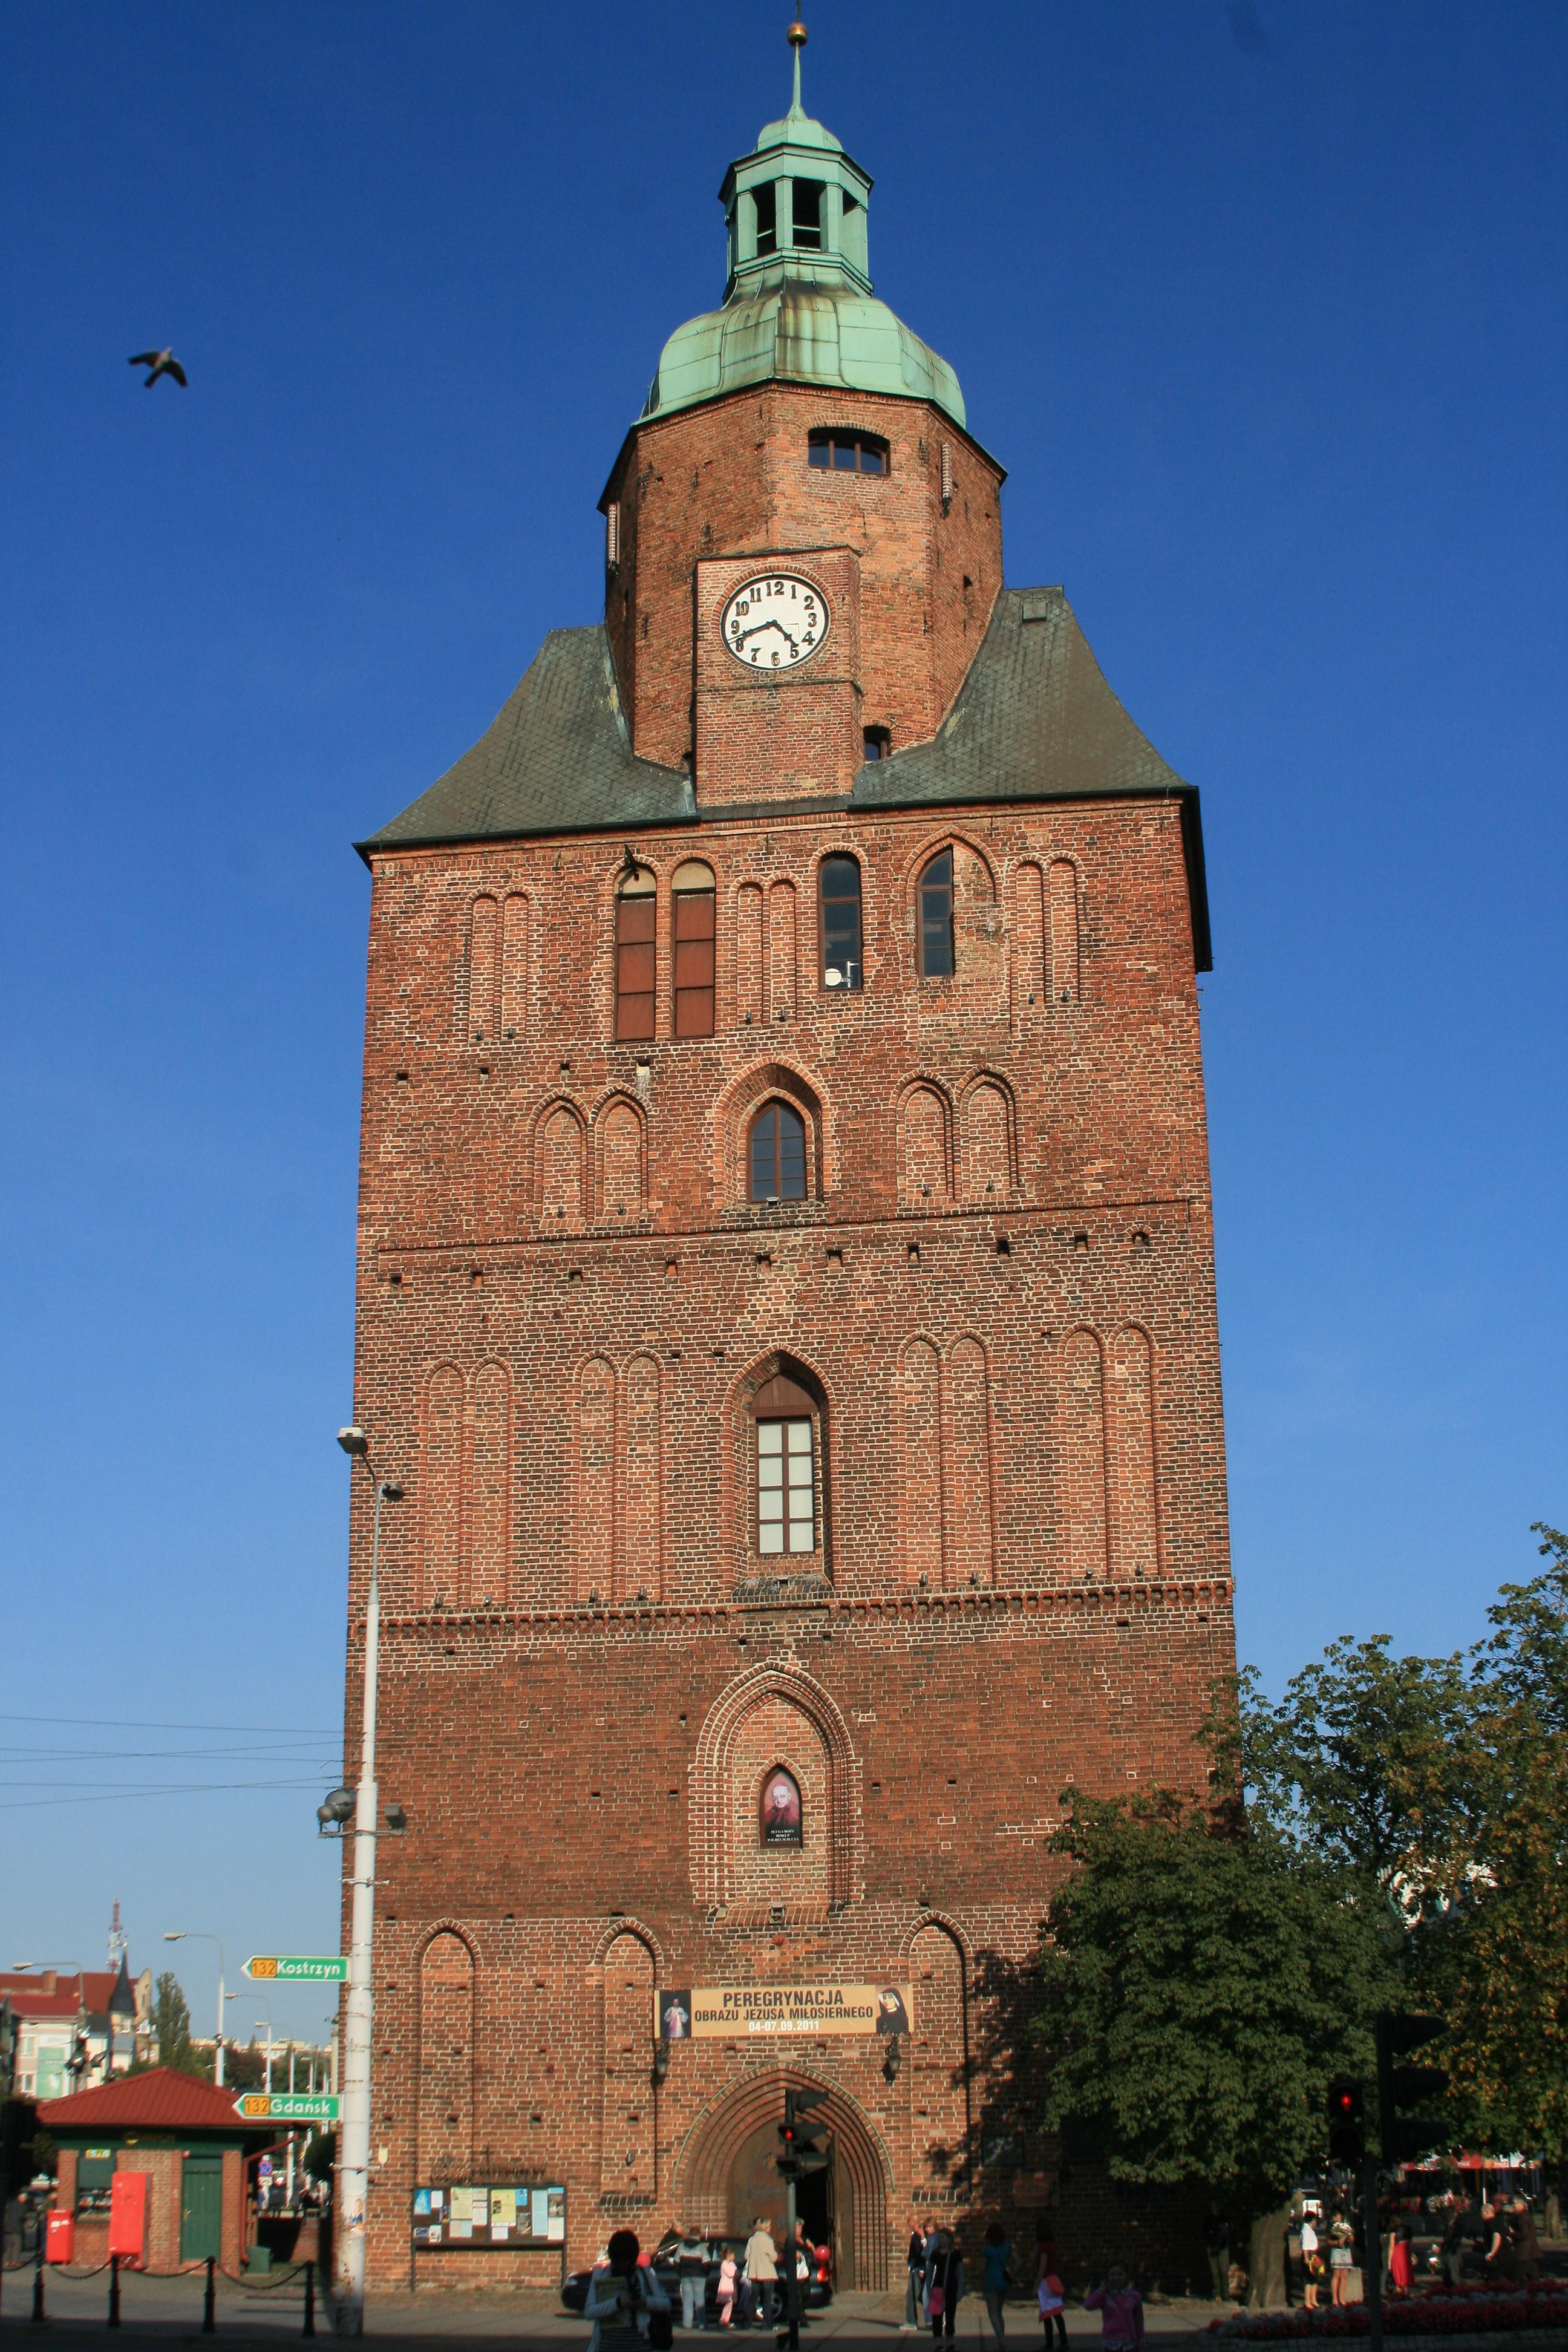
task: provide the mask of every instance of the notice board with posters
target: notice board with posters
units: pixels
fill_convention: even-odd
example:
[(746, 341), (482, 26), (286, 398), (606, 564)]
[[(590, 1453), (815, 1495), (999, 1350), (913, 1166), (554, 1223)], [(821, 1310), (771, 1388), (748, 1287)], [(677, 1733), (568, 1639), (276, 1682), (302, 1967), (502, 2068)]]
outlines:
[(565, 2237), (565, 2190), (563, 2185), (535, 2186), (512, 2183), (471, 2183), (416, 2188), (413, 2199), (412, 2232), (415, 2250), (510, 2247), (522, 2249), (563, 2245)]

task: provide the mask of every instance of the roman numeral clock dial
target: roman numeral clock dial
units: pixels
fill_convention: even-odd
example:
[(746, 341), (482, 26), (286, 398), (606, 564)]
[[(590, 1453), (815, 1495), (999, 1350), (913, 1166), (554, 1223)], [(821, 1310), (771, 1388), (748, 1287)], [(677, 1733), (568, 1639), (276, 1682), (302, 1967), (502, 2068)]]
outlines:
[(743, 583), (731, 593), (721, 610), (721, 629), (727, 650), (744, 667), (784, 672), (797, 667), (826, 642), (830, 630), (830, 613), (821, 591), (799, 575), (777, 572), (759, 575)]

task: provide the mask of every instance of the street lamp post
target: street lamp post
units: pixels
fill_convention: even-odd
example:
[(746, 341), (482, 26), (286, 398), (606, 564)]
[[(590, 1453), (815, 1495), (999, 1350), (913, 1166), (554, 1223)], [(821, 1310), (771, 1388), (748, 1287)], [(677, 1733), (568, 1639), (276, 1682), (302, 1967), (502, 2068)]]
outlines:
[(214, 2084), (220, 2087), (226, 2083), (224, 2053), (226, 2019), (226, 2000), (225, 1985), (226, 1969), (223, 1943), (217, 1936), (205, 1931), (165, 1931), (163, 1940), (172, 1942), (187, 1939), (213, 1941), (217, 1946), (219, 1960), (216, 2038), (215, 2042)]
[[(372, 1964), (378, 1810), (375, 1754), (379, 1625), (379, 1546), (383, 1503), (401, 1501), (404, 1489), (371, 1472), (374, 1487), (372, 1559), (365, 1625), (361, 1766), (355, 1801), (349, 1975), (347, 1979), (335, 2226), (336, 2270), (333, 2316), (337, 2334), (355, 2337), (363, 2332), (371, 2109)], [(363, 1429), (353, 1426), (339, 1431), (338, 1442), (351, 1457), (364, 1460), (369, 1473), (368, 1442)]]

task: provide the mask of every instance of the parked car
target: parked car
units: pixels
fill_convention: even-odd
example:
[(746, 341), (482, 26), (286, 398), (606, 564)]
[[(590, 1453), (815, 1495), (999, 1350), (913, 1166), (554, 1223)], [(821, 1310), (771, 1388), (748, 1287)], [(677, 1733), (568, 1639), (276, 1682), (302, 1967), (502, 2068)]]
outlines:
[[(708, 2238), (710, 2258), (705, 2286), (705, 2307), (709, 2319), (717, 2320), (720, 2268), (726, 2253), (733, 2253), (738, 2263), (742, 2260), (746, 2242), (745, 2235), (720, 2235)], [(677, 2314), (680, 2304), (679, 2270), (676, 2256), (680, 2240), (679, 2231), (668, 2231), (654, 2248), (651, 2266)], [(830, 2253), (819, 2248), (817, 2264), (806, 2286), (805, 2301), (808, 2308), (825, 2308), (833, 2299)], [(571, 2273), (563, 2283), (561, 2298), (565, 2308), (579, 2315), (584, 2310), (592, 2272), (586, 2269)]]

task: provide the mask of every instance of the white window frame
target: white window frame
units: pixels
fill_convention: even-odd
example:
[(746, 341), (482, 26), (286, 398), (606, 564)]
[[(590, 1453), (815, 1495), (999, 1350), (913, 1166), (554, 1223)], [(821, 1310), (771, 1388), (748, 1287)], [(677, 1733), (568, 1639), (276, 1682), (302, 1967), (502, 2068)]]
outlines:
[(812, 1556), (817, 1549), (817, 1478), (816, 1443), (813, 1415), (760, 1418), (755, 1422), (756, 1543), (759, 1555), (771, 1559)]

